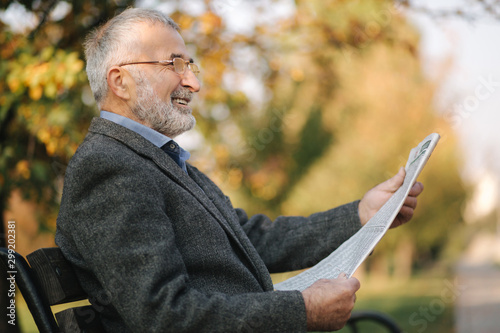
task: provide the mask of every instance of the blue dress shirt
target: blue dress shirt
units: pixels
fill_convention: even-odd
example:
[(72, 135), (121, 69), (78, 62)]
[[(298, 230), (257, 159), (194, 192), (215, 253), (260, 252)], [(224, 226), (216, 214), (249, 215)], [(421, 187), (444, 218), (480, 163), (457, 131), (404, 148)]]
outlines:
[(186, 162), (190, 157), (190, 153), (182, 148), (172, 139), (154, 130), (131, 119), (114, 113), (102, 110), (100, 113), (100, 117), (111, 121), (127, 128), (139, 134), (155, 145), (163, 150), (187, 173)]

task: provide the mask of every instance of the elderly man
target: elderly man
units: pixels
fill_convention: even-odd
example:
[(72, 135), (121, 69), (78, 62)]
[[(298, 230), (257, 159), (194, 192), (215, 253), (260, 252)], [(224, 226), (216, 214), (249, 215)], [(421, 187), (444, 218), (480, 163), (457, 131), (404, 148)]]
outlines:
[[(369, 191), (361, 200), (306, 217), (281, 217), (273, 222), (263, 215), (250, 217), (241, 209), (233, 208), (229, 199), (201, 172), (185, 162), (190, 156), (172, 139), (196, 125), (189, 104), (200, 86), (197, 76), (199, 70), (190, 57), (176, 24), (168, 17), (154, 10), (127, 9), (91, 34), (86, 41), (87, 72), (92, 90), (101, 111), (100, 117), (93, 120), (87, 136), (68, 165), (60, 212), (57, 223), (56, 242), (76, 270), (82, 285), (101, 313), (104, 326), (110, 332), (231, 332), (246, 331), (269, 332), (300, 332), (308, 330), (329, 330), (342, 328), (350, 315), (360, 283), (357, 279), (343, 276), (333, 280), (320, 280), (304, 291), (274, 291), (270, 273), (302, 268), (317, 258), (318, 250), (328, 254), (358, 230), (381, 206), (402, 183), (405, 170)], [(421, 183), (416, 183), (393, 226), (405, 223), (412, 217), (417, 197), (423, 189)], [(326, 244), (327, 248), (317, 249), (318, 244)]]

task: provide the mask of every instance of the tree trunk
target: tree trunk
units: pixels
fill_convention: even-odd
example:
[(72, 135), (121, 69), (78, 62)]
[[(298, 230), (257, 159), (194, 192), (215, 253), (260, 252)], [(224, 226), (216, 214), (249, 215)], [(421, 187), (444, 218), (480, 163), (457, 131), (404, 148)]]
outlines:
[(415, 247), (412, 240), (407, 238), (401, 241), (396, 250), (394, 256), (394, 277), (400, 280), (408, 280), (411, 276), (412, 272), (413, 260), (415, 249)]
[(370, 265), (370, 277), (379, 280), (388, 280), (389, 276), (389, 263), (386, 255), (381, 255), (376, 257), (372, 258)]

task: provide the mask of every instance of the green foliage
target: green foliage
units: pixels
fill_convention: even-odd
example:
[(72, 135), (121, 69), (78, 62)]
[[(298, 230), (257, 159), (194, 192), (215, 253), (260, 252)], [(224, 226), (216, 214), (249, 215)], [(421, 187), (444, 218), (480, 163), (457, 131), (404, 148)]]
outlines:
[[(326, 149), (332, 142), (332, 134), (327, 131), (323, 128), (322, 114), (320, 109), (314, 109), (309, 115), (299, 135), (300, 139), (298, 146), (294, 152), (293, 156), (294, 164), (296, 168), (292, 170), (292, 180), (304, 174), (311, 165), (313, 165), (316, 160), (323, 155)], [(293, 175), (297, 175), (294, 178)]]
[[(414, 277), (406, 281), (398, 279), (383, 281), (369, 279), (362, 282), (362, 287), (358, 292), (354, 311), (373, 310), (379, 311), (389, 316), (396, 322), (403, 332), (412, 333), (419, 332), (450, 333), (455, 331), (454, 312), (456, 299), (459, 295), (459, 290), (453, 288), (456, 281), (452, 278), (432, 272), (432, 276), (424, 276)], [(362, 330), (363, 326), (359, 326), (360, 332), (379, 332), (371, 329)], [(343, 329), (338, 332), (348, 332), (349, 330)]]
[[(72, 10), (60, 21), (50, 20), (49, 13), (59, 1), (22, 1), (24, 6), (39, 18), (40, 23), (34, 30), (20, 33), (11, 32), (8, 26), (0, 23), (0, 42), (1, 46), (0, 76), (0, 212), (5, 209), (11, 191), (20, 190), (23, 197), (37, 203), (41, 230), (54, 230), (60, 197), (61, 186), (65, 167), (86, 133), (90, 120), (95, 114), (94, 102), (89, 102), (90, 91), (85, 74), (81, 43), (83, 35), (105, 16), (110, 16), (118, 7), (115, 2), (102, 2), (94, 4), (90, 2), (76, 1), (71, 4)], [(2, 2), (0, 8), (6, 8), (16, 3)]]
[[(423, 76), (417, 55), (419, 36), (390, 1), (345, 1), (297, 0), (295, 14), (281, 21), (258, 25), (253, 32), (243, 35), (226, 30), (224, 19), (214, 11), (214, 1), (205, 1), (205, 11), (195, 15), (186, 11), (182, 1), (171, 2), (176, 7), (170, 15), (181, 27), (183, 36), (201, 66), (203, 87), (199, 94), (196, 114), (198, 122), (197, 129), (206, 139), (199, 150), (193, 152), (192, 162), (209, 174), (232, 198), (236, 205), (243, 206), (251, 213), (305, 215), (360, 198), (366, 190), (392, 176), (405, 162), (410, 149), (431, 132), (439, 132), (443, 138), (420, 179), (426, 187), (415, 221), (386, 237), (377, 248), (373, 259), (393, 253), (408, 241), (415, 252), (409, 256), (419, 267), (440, 257), (461, 222), (460, 211), (465, 196), (457, 170), (458, 165), (453, 135), (447, 124), (437, 117), (432, 108), (434, 85)], [(28, 34), (14, 34), (1, 25), (0, 100), (0, 202), (5, 203), (12, 189), (21, 189), (24, 194), (40, 202), (41, 210), (53, 226), (57, 209), (60, 186), (65, 166), (84, 136), (91, 118), (95, 113), (83, 68), (81, 43), (87, 31), (134, 2), (130, 1), (74, 1), (70, 12), (57, 22), (47, 16), (51, 2), (28, 1), (25, 5), (45, 22)], [(248, 77), (253, 78), (262, 90), (261, 97), (255, 98), (243, 87)]]
[[(379, 245), (370, 260), (388, 256), (395, 265), (421, 267), (439, 258), (450, 242), (457, 242), (453, 232), (461, 227), (461, 207), (466, 196), (458, 172), (459, 162), (451, 129), (433, 110), (434, 84), (423, 76), (417, 55), (419, 36), (390, 1), (352, 1), (348, 2), (296, 1), (297, 11), (292, 18), (266, 26), (259, 26), (253, 35), (231, 36), (232, 53), (243, 40), (263, 63), (252, 69), (252, 75), (262, 78), (268, 102), (255, 110), (245, 100), (223, 125), (216, 125), (211, 133), (212, 144), (224, 151), (215, 171), (206, 168), (234, 199), (236, 204), (256, 213), (305, 215), (360, 198), (368, 189), (392, 176), (406, 161), (410, 150), (431, 132), (439, 132), (443, 138), (420, 179), (426, 187), (413, 223), (390, 233)], [(225, 72), (248, 75), (244, 68), (226, 67)], [(238, 128), (228, 140), (223, 132), (232, 126)], [(397, 255), (408, 243), (406, 259)], [(211, 109), (211, 104), (204, 104), (204, 108)], [(226, 85), (226, 93), (233, 92)]]

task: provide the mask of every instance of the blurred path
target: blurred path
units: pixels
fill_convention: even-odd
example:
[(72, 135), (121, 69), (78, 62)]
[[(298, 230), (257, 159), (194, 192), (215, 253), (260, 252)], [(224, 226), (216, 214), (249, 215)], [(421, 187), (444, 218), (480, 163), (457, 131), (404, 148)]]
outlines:
[[(500, 333), (500, 265), (494, 264), (491, 255), (499, 255), (497, 244), (493, 244), (485, 239), (481, 240), (470, 245), (478, 244), (458, 263), (456, 270), (457, 282), (455, 290), (457, 298), (455, 302), (455, 313), (456, 333)], [(496, 243), (500, 242), (498, 239)]]

